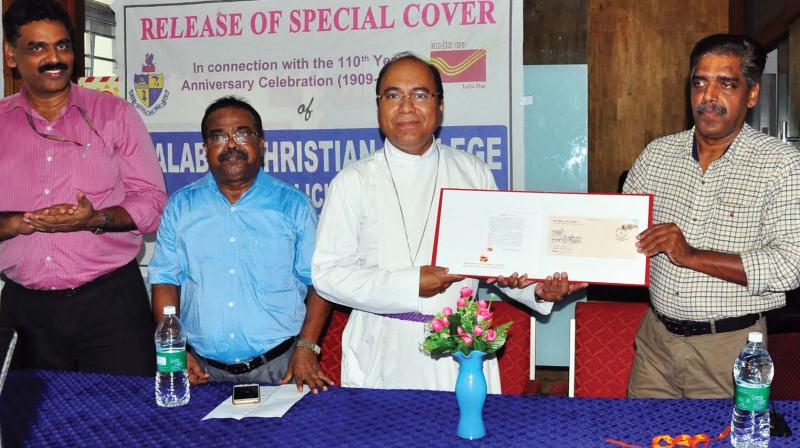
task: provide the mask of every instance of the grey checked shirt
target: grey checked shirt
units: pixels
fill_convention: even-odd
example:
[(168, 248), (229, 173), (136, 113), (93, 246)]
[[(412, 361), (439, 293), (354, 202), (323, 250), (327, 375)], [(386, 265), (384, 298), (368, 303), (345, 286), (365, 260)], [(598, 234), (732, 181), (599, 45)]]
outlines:
[(655, 140), (641, 153), (627, 178), (624, 188), (625, 193), (650, 193), (654, 195), (653, 224), (673, 222), (681, 229), (688, 243), (694, 248), (741, 255), (749, 286), (741, 286), (689, 269), (675, 266), (664, 253), (651, 257), (650, 290), (653, 307), (660, 313), (675, 319), (702, 321), (732, 317), (774, 309), (785, 305), (785, 292), (800, 286), (800, 152), (792, 146), (756, 131), (746, 124), (726, 152), (703, 173), (698, 162), (692, 155), (694, 129)]

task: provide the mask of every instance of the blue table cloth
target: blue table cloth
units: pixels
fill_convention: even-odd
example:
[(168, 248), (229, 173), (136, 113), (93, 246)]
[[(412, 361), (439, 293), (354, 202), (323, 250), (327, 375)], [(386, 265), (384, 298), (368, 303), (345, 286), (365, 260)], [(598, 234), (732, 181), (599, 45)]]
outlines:
[[(239, 421), (228, 419), (200, 420), (231, 394), (231, 384), (212, 383), (192, 388), (189, 405), (169, 410), (155, 406), (153, 378), (43, 371), (17, 371), (10, 374), (0, 397), (0, 420), (4, 447), (19, 446), (159, 446), (263, 446), (296, 447), (319, 446), (400, 447), (435, 446), (619, 447), (606, 441), (610, 438), (649, 448), (653, 436), (706, 433), (716, 437), (730, 421), (732, 400), (587, 399), (514, 396), (489, 396), (484, 411), (488, 436), (471, 443), (455, 437), (458, 415), (454, 393), (334, 388), (317, 396), (307, 395), (281, 419), (246, 418)], [(800, 401), (779, 401), (774, 403), (796, 433), (800, 432)], [(800, 447), (800, 435), (787, 438), (772, 438), (771, 447)], [(712, 443), (711, 447), (729, 446), (728, 440)]]

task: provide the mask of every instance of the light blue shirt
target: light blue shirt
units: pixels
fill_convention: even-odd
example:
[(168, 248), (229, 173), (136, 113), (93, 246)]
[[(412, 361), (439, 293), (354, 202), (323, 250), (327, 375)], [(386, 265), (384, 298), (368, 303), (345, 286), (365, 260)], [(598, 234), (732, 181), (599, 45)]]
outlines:
[(231, 204), (219, 189), (211, 173), (175, 192), (171, 197), (161, 218), (154, 257), (149, 266), (148, 280), (150, 284), (170, 284), (180, 286), (180, 319), (188, 334), (188, 342), (201, 356), (226, 363), (242, 362), (264, 353), (300, 331), (306, 312), (304, 301), (311, 278), (310, 264), (314, 249), (317, 217), (307, 197), (298, 190), (270, 176), (259, 170), (256, 180), (235, 204)]

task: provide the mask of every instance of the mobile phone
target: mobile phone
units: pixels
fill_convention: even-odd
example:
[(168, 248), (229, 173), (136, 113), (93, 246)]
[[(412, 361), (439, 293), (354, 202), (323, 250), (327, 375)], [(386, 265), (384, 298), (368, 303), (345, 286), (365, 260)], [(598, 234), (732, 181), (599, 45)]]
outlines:
[(260, 395), (260, 386), (257, 384), (238, 384), (233, 386), (232, 402), (234, 405), (243, 404), (249, 404), (260, 403), (261, 400)]

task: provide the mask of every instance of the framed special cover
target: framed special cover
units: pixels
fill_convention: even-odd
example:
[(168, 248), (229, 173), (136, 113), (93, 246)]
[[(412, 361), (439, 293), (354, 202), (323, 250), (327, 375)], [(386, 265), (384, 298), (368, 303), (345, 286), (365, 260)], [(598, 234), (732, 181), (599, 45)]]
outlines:
[(649, 259), (635, 249), (636, 236), (651, 225), (652, 195), (564, 193), (443, 189), (440, 196), (432, 265), (449, 267), (450, 273), (474, 277), (507, 276), (515, 272), (540, 280), (555, 272), (567, 272), (571, 281), (605, 284), (649, 285)]

